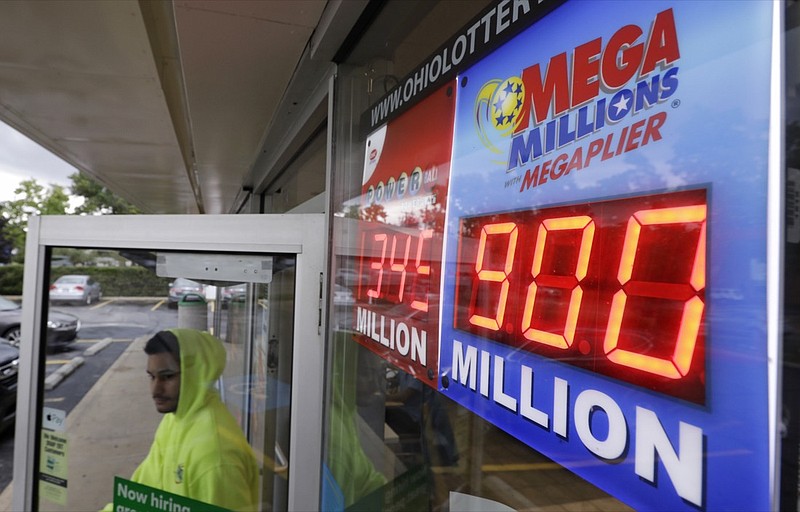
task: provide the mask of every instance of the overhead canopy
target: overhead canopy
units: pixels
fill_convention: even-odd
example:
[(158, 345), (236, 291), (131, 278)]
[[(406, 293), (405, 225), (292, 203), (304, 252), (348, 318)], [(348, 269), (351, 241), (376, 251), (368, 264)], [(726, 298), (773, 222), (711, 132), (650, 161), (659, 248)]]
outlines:
[(290, 86), (295, 93), (318, 86), (331, 61), (366, 5), (366, 0), (285, 0), (251, 1), (184, 0), (42, 1), (5, 1), (0, 4), (0, 119), (149, 213), (230, 213), (242, 191), (254, 187), (254, 167), (267, 142), (279, 138), (286, 128), (280, 120), (291, 114), (293, 99), (286, 93)]

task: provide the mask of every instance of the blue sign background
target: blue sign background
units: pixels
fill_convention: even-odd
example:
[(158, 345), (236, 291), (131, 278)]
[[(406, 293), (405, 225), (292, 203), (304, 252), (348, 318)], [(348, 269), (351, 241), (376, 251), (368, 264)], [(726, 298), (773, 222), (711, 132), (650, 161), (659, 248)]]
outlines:
[[(702, 428), (704, 439), (704, 474), (702, 508), (707, 509), (765, 510), (770, 508), (766, 296), (766, 228), (771, 12), (771, 2), (568, 2), (460, 76), (450, 190), (442, 298), (441, 377), (453, 374), (453, 340), (505, 359), (504, 390), (520, 390), (520, 365), (534, 368), (533, 404), (545, 411), (552, 411), (554, 377), (569, 381), (568, 433), (566, 439), (530, 421), (486, 397), (451, 379), (443, 393), (636, 509), (678, 510), (698, 508), (679, 497), (661, 462), (657, 462), (655, 485), (643, 480), (634, 471), (637, 405), (655, 412), (677, 452), (680, 421)], [(453, 329), (459, 222), (465, 216), (678, 190), (689, 187), (708, 187), (708, 231), (706, 309), (706, 405), (695, 405)], [(500, 152), (491, 152), (476, 123), (476, 100), (484, 83), (522, 75), (522, 70), (540, 62), (543, 70), (552, 56), (565, 52), (571, 61), (574, 48), (597, 37), (607, 39), (622, 26), (632, 24), (642, 27), (646, 36), (656, 13), (672, 7), (674, 12), (680, 51), (677, 89), (668, 100), (513, 171), (506, 171), (510, 138), (487, 134)], [(662, 139), (602, 162), (598, 158), (588, 167), (523, 191), (513, 179), (543, 161), (587, 144), (660, 111), (668, 115), (660, 131)], [(619, 405), (627, 421), (628, 443), (623, 459), (610, 464), (593, 455), (576, 435), (572, 414), (576, 396), (588, 388), (607, 394)], [(625, 87), (635, 87), (636, 77)]]

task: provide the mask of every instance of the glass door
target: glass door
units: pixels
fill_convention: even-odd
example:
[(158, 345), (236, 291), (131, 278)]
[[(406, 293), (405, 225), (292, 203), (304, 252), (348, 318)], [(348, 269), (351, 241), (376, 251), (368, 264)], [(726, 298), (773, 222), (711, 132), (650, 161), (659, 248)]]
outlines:
[[(283, 510), (318, 506), (318, 481), (309, 483), (308, 474), (318, 474), (321, 419), (322, 315), (308, 307), (321, 310), (320, 287), (323, 258), (321, 217), (283, 216), (280, 224), (271, 216), (165, 217), (159, 231), (155, 217), (108, 218), (102, 222), (43, 218), (30, 234), (39, 240), (34, 264), (26, 262), (22, 333), (20, 337), (21, 365), (31, 377), (20, 379), (21, 406), (17, 426), (18, 446), (24, 446), (15, 457), (15, 510), (92, 510), (146, 507), (168, 510), (196, 507), (200, 509)], [(126, 226), (127, 239), (121, 241), (116, 224)], [(74, 264), (62, 265), (66, 254)], [(306, 240), (317, 229), (316, 241)]]

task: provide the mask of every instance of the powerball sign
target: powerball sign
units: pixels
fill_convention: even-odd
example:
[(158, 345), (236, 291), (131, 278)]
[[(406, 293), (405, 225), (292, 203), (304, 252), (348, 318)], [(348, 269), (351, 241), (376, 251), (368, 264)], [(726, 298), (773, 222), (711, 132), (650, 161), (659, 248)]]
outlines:
[(433, 388), (438, 388), (438, 370), (439, 296), (444, 228), (455, 110), (455, 83), (449, 83), (367, 137), (362, 187), (362, 203), (359, 208), (359, 251), (356, 263), (357, 281), (353, 283), (355, 340), (389, 362)]
[(439, 370), (441, 392), (637, 510), (769, 509), (770, 484), (766, 315), (766, 230), (771, 12), (770, 2), (640, 2), (636, 3), (568, 2), (459, 76), (446, 231)]

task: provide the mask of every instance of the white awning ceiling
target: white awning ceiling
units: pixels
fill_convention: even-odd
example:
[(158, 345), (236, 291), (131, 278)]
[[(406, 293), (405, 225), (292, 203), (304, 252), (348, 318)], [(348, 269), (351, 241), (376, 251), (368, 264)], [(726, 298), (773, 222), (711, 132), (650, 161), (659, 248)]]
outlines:
[[(305, 69), (304, 76), (314, 76), (314, 69), (324, 70), (367, 1), (277, 0), (259, 1), (177, 0), (173, 2), (120, 0), (112, 1), (5, 1), (0, 4), (0, 119), (146, 211), (153, 213), (227, 213), (248, 179), (276, 118), (284, 107), (282, 99), (297, 69)], [(311, 39), (327, 48), (310, 61), (308, 46)], [(324, 30), (317, 28), (324, 19)]]

